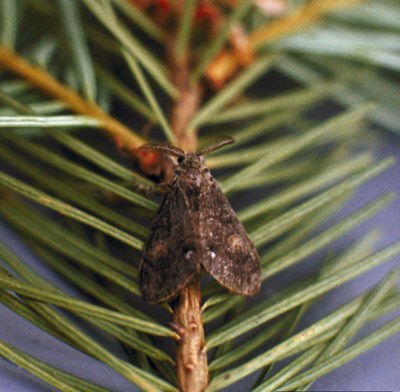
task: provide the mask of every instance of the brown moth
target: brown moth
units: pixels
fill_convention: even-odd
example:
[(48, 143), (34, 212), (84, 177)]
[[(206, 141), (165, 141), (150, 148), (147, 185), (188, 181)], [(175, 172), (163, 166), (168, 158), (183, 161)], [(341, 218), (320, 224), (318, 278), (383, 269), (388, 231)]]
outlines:
[(147, 144), (140, 147), (143, 151), (154, 150), (177, 157), (178, 163), (174, 176), (152, 226), (149, 237), (144, 247), (140, 264), (140, 281), (143, 298), (150, 303), (160, 303), (172, 299), (204, 269), (224, 287), (233, 293), (246, 296), (253, 296), (259, 291), (261, 282), (260, 262), (256, 249), (219, 186), (204, 163), (204, 156), (221, 147), (234, 142), (233, 137), (225, 137), (221, 141), (201, 149), (195, 153), (186, 153), (179, 148), (165, 144)]

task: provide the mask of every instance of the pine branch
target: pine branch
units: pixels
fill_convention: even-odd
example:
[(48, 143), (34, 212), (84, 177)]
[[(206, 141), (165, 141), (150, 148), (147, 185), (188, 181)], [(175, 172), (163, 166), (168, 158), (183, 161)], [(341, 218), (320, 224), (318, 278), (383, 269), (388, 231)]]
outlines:
[[(354, 155), (353, 147), (369, 147), (361, 125), (365, 116), (397, 128), (396, 89), (385, 76), (366, 66), (361, 70), (355, 60), (396, 70), (398, 28), (391, 17), (399, 8), (392, 4), (347, 0), (332, 2), (327, 0), (303, 1), (280, 17), (271, 15), (258, 4), (245, 1), (239, 7), (211, 2), (137, 2), (133, 0), (56, 0), (28, 0), (25, 6), (33, 23), (39, 26), (29, 39), (17, 23), (25, 16), (12, 0), (0, 2), (0, 67), (8, 71), (0, 78), (0, 158), (5, 171), (0, 173), (0, 214), (47, 266), (86, 297), (82, 300), (71, 296), (32, 270), (6, 246), (0, 243), (0, 257), (6, 268), (0, 267), (0, 301), (47, 333), (108, 366), (142, 390), (188, 391), (221, 390), (260, 370), (253, 390), (306, 389), (314, 380), (400, 330), (397, 318), (354, 343), (349, 342), (363, 326), (399, 308), (399, 298), (394, 289), (397, 271), (366, 292), (300, 331), (295, 330), (308, 308), (324, 294), (385, 263), (400, 252), (399, 242), (375, 252), (376, 230), (336, 256), (328, 248), (383, 209), (394, 197), (385, 193), (324, 229), (320, 228), (361, 186), (390, 167), (392, 158), (376, 162), (369, 151)], [(224, 169), (221, 185), (232, 200), (245, 191), (251, 201), (237, 213), (260, 252), (263, 281), (322, 252), (326, 254), (319, 273), (299, 279), (272, 295), (261, 294), (251, 302), (227, 292), (213, 281), (200, 284), (199, 277), (186, 286), (175, 300), (159, 308), (157, 314), (140, 301), (139, 255), (149, 231), (149, 219), (154, 215), (159, 203), (142, 191), (157, 181), (171, 181), (176, 164), (155, 154), (129, 151), (128, 160), (121, 148), (135, 149), (148, 138), (166, 140), (186, 151), (196, 151), (199, 145), (227, 132), (238, 141), (207, 159), (209, 168)], [(0, 354), (58, 389), (101, 391), (105, 389), (39, 361), (5, 342), (0, 342)], [(76, 324), (75, 318), (116, 340), (126, 351), (128, 360), (120, 359)], [(285, 74), (306, 86), (273, 94), (266, 80), (271, 71)], [(332, 98), (348, 108), (322, 121), (308, 114), (321, 102)], [(176, 365), (171, 354), (154, 339), (158, 336), (176, 342)], [(172, 320), (170, 329), (157, 321), (164, 309)], [(365, 99), (373, 93), (381, 109), (372, 111)], [(100, 138), (99, 128), (115, 140), (112, 147)], [(352, 50), (363, 42), (369, 54), (361, 56)], [(290, 357), (289, 362), (273, 375), (274, 364)], [(119, 122), (128, 107), (131, 127)], [(310, 51), (306, 27), (316, 34)], [(359, 4), (355, 11), (338, 12), (339, 8)], [(371, 18), (366, 11), (371, 3), (377, 13)], [(327, 37), (336, 37), (336, 46), (327, 45)], [(382, 42), (378, 51), (373, 48), (372, 42)], [(6, 80), (12, 73), (18, 80)]]
[[(180, 337), (176, 353), (178, 388), (183, 392), (200, 392), (205, 390), (208, 384), (208, 364), (206, 351), (204, 347), (205, 338), (202, 319), (200, 282), (196, 278), (179, 293), (179, 298), (174, 308), (173, 325)], [(182, 41), (182, 31), (175, 36), (171, 37), (169, 52), (172, 77), (175, 81), (178, 89), (178, 96), (173, 105), (171, 112), (171, 123), (178, 145), (185, 150), (196, 150), (197, 136), (197, 130), (194, 124), (189, 125), (198, 109), (201, 99), (201, 90), (197, 83), (190, 84), (190, 64), (191, 60), (189, 49)], [(193, 132), (188, 137), (187, 126)], [(189, 37), (184, 40), (188, 41)]]

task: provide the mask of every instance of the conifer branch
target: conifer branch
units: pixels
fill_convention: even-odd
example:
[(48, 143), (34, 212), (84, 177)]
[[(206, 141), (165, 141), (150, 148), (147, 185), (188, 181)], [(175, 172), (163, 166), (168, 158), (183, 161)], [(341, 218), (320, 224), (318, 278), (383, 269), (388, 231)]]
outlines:
[[(180, 338), (177, 342), (176, 361), (178, 384), (181, 392), (201, 392), (205, 390), (208, 384), (208, 367), (207, 356), (204, 348), (205, 340), (202, 315), (200, 281), (195, 279), (180, 292), (174, 306), (173, 325)], [(177, 87), (178, 95), (172, 106), (171, 115), (171, 124), (179, 147), (186, 151), (195, 151), (197, 146), (197, 133), (195, 128), (190, 129), (194, 132), (187, 133), (186, 129), (198, 110), (202, 95), (202, 90), (198, 84), (190, 82), (191, 68), (190, 70), (191, 59), (189, 55), (190, 47), (183, 47), (178, 35), (173, 35), (170, 40), (168, 50), (168, 62), (171, 68), (172, 79)], [(172, 171), (168, 174), (171, 176)]]
[[(221, 390), (262, 369), (255, 391), (301, 387), (400, 330), (398, 319), (351, 346), (347, 344), (361, 326), (399, 308), (399, 296), (394, 294), (395, 274), (379, 290), (379, 298), (363, 295), (296, 334), (293, 328), (310, 304), (326, 293), (378, 266), (400, 253), (400, 242), (375, 253), (367, 236), (357, 249), (349, 245), (314, 277), (304, 277), (271, 296), (258, 296), (244, 309), (245, 299), (227, 292), (213, 280), (202, 292), (198, 276), (165, 308), (172, 314), (169, 329), (135, 306), (140, 294), (137, 262), (148, 230), (146, 216), (156, 210), (157, 202), (131, 189), (132, 182), (151, 184), (158, 179), (145, 179), (111, 155), (75, 135), (61, 131), (64, 127), (101, 128), (120, 146), (133, 151), (146, 140), (103, 110), (118, 101), (128, 105), (145, 125), (185, 151), (197, 151), (198, 143), (222, 133), (233, 134), (238, 142), (207, 160), (208, 167), (233, 169), (222, 182), (224, 192), (246, 191), (255, 197), (237, 216), (246, 224), (250, 238), (261, 250), (262, 279), (272, 277), (320, 252), (384, 208), (392, 198), (392, 193), (381, 196), (325, 229), (319, 227), (357, 188), (392, 165), (390, 159), (374, 162), (370, 153), (354, 156), (352, 149), (361, 120), (369, 113), (368, 105), (362, 105), (363, 91), (353, 91), (350, 83), (362, 83), (364, 89), (382, 93), (382, 101), (393, 104), (397, 86), (371, 68), (353, 78), (352, 67), (347, 62), (360, 40), (346, 41), (348, 52), (337, 46), (338, 60), (297, 56), (292, 59), (284, 50), (329, 55), (328, 40), (321, 34), (313, 51), (307, 52), (306, 37), (295, 33), (324, 21), (326, 15), (339, 8), (362, 3), (366, 0), (304, 0), (290, 13), (266, 22), (258, 3), (246, 0), (234, 7), (232, 2), (102, 0), (46, 0), (26, 2), (32, 18), (61, 18), (67, 46), (50, 30), (38, 31), (34, 39), (24, 40), (13, 21), (24, 17), (12, 0), (7, 0), (0, 9), (0, 21), (6, 22), (0, 32), (0, 67), (20, 77), (18, 82), (1, 79), (0, 104), (0, 128), (13, 128), (0, 134), (0, 160), (12, 169), (0, 174), (0, 215), (27, 243), (44, 264), (97, 303), (93, 305), (71, 297), (34, 272), (0, 244), (0, 260), (12, 274), (0, 266), (0, 301), (46, 332), (94, 358), (144, 390), (195, 392)], [(0, 354), (52, 385), (67, 390), (104, 390), (29, 356), (0, 341)], [(116, 340), (126, 349), (131, 361), (120, 360), (74, 323), (60, 314), (56, 308), (64, 309)], [(272, 97), (269, 84), (249, 89), (257, 78), (264, 78), (270, 67), (310, 86), (302, 90), (289, 89)], [(157, 175), (170, 182), (175, 164), (151, 154), (142, 157), (135, 150), (143, 175)], [(331, 96), (352, 109), (323, 121), (307, 116), (316, 103)], [(335, 43), (353, 36), (344, 26), (363, 19), (338, 13), (329, 15), (331, 30), (321, 23), (318, 32), (340, 31)], [(67, 78), (79, 86), (76, 91), (56, 80), (46, 68), (47, 60), (64, 61), (68, 50)], [(396, 32), (381, 35), (371, 42), (384, 42), (389, 52), (369, 52), (370, 57), (385, 53), (395, 62)], [(45, 59), (43, 68), (32, 64), (10, 49), (18, 43), (28, 52)], [(152, 340), (162, 337), (176, 341), (176, 361)], [(368, 27), (398, 29), (381, 15), (368, 19)], [(295, 354), (301, 354), (271, 378), (270, 368), (279, 361)], [(114, 61), (120, 61), (133, 77), (135, 86), (128, 85), (124, 74), (115, 73)], [(122, 243), (129, 247), (129, 256), (123, 261), (114, 248)], [(384, 110), (376, 116), (397, 127), (395, 112), (388, 122)], [(376, 4), (392, 15), (396, 6)], [(54, 99), (47, 103), (29, 87)], [(29, 205), (39, 204), (49, 215)], [(40, 143), (27, 137), (40, 134)], [(380, 65), (389, 60), (387, 56), (374, 63)], [(80, 69), (90, 63), (89, 75)], [(207, 350), (214, 354), (208, 365)], [(251, 192), (258, 187), (266, 187), (260, 192)], [(205, 340), (204, 323), (209, 329)], [(66, 107), (74, 113), (65, 116)], [(364, 39), (371, 33), (366, 27)]]

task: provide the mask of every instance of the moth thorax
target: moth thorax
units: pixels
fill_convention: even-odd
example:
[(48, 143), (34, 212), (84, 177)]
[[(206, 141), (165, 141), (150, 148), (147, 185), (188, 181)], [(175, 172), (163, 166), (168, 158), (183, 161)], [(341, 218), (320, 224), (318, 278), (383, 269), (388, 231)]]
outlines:
[(201, 171), (196, 169), (184, 173), (184, 180), (189, 187), (192, 188), (200, 188), (202, 183), (203, 177), (202, 179)]
[(176, 171), (176, 175), (183, 181), (188, 185), (195, 188), (200, 187), (202, 180), (202, 171), (204, 167), (203, 165), (202, 158), (192, 153), (187, 153), (179, 163), (179, 165)]

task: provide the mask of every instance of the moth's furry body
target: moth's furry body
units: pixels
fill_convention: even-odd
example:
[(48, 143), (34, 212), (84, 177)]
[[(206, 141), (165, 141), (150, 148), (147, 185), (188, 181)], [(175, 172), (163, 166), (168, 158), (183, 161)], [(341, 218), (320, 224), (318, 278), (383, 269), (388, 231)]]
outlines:
[(140, 265), (140, 279), (143, 298), (150, 303), (158, 303), (172, 299), (195, 277), (199, 275), (203, 268), (208, 272), (224, 287), (236, 294), (245, 295), (254, 295), (259, 291), (261, 278), (259, 259), (256, 249), (249, 239), (245, 230), (208, 169), (204, 166), (203, 157), (193, 153), (183, 154), (178, 160), (179, 164), (175, 171), (174, 178), (168, 189), (152, 227), (150, 235), (144, 248)]

